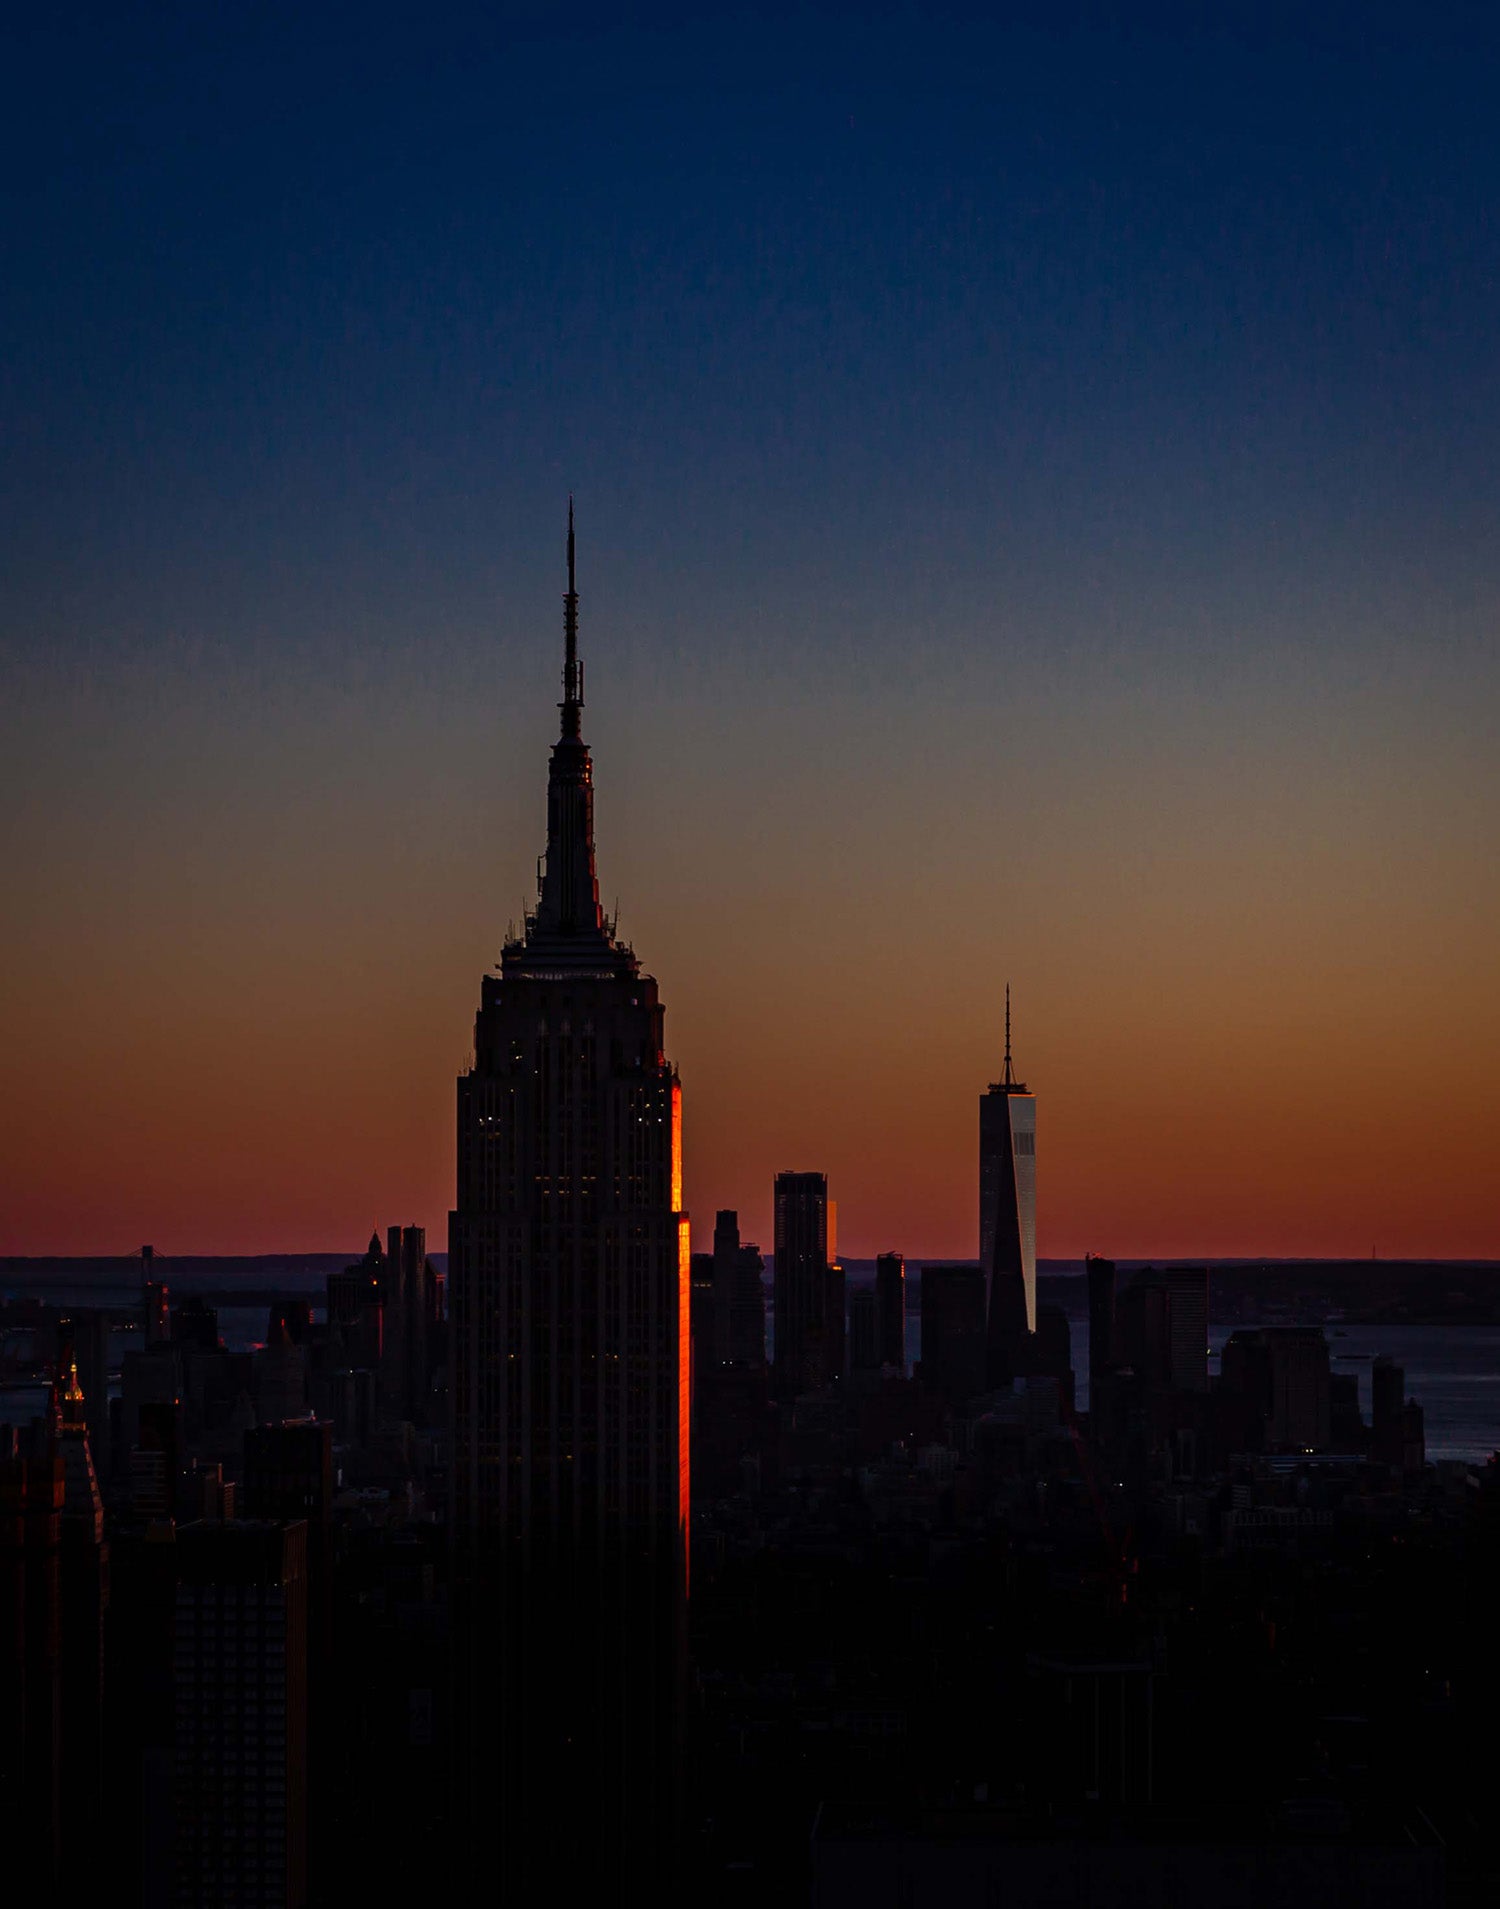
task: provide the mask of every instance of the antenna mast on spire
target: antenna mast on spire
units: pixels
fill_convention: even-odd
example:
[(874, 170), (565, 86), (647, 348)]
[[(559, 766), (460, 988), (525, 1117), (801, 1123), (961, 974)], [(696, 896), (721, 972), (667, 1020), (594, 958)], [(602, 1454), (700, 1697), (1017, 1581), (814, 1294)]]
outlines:
[(1015, 1082), (1011, 1051), (1011, 1019), (1010, 986), (1007, 982), (1005, 992), (1005, 1047), (1002, 1084), (1009, 1085)]
[(578, 628), (578, 597), (576, 589), (574, 516), (573, 497), (569, 496), (567, 547), (568, 589), (565, 596), (565, 665), (563, 681), (564, 692), (562, 732), (564, 736), (577, 737), (580, 733), (580, 710), (582, 706), (582, 668), (578, 658), (577, 634)]

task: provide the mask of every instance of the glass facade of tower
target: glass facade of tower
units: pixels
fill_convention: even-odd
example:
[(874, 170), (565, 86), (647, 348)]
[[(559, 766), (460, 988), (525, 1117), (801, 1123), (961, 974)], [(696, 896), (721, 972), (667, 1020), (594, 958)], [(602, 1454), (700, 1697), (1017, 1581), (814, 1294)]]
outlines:
[(991, 1383), (1005, 1383), (1017, 1370), (1023, 1336), (1036, 1330), (1036, 1100), (1021, 1084), (1007, 1080), (990, 1086), (980, 1100), (980, 1256), (987, 1283), (988, 1339)]

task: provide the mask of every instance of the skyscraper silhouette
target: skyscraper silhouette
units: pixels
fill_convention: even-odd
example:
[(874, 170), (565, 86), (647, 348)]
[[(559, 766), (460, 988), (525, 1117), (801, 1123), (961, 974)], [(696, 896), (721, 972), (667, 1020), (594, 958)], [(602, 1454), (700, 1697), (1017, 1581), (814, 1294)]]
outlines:
[(905, 1376), (905, 1257), (897, 1251), (878, 1255), (876, 1263), (876, 1291), (878, 1348), (879, 1363)]
[(835, 1204), (828, 1200), (826, 1174), (785, 1171), (776, 1176), (774, 1195), (775, 1384), (778, 1394), (787, 1398), (839, 1381), (844, 1369), (844, 1280), (837, 1261)]
[(717, 1213), (714, 1236), (713, 1271), (715, 1359), (755, 1368), (764, 1367), (766, 1314), (762, 1258), (756, 1245), (741, 1242), (736, 1210), (722, 1210)]
[(986, 1284), (982, 1270), (969, 1265), (925, 1264), (921, 1276), (921, 1380), (926, 1387), (953, 1405), (962, 1405), (984, 1391), (986, 1379)]
[(1010, 991), (1007, 985), (1005, 1054), (1001, 1081), (991, 1084), (980, 1101), (980, 1257), (987, 1284), (987, 1377), (990, 1384), (1006, 1383), (1024, 1368), (1026, 1334), (1036, 1330), (1035, 1158), (1036, 1102), (1024, 1083), (1016, 1079), (1011, 1058)]
[(850, 1372), (878, 1372), (880, 1366), (877, 1297), (874, 1288), (860, 1288), (850, 1293), (848, 1307), (848, 1363)]
[(1106, 1421), (1105, 1395), (1110, 1372), (1115, 1360), (1116, 1304), (1116, 1265), (1096, 1253), (1086, 1255), (1086, 1272), (1089, 1328), (1088, 1368), (1089, 1378), (1089, 1410), (1096, 1429)]
[(233, 1901), (300, 1909), (307, 1903), (306, 1526), (300, 1522), (192, 1522), (179, 1528), (175, 1541), (177, 1581), (172, 1631), (174, 1901), (197, 1909)]
[(688, 1501), (689, 1237), (681, 1199), (680, 1086), (665, 1053), (657, 986), (602, 913), (594, 864), (592, 759), (581, 737), (582, 688), (570, 504), (561, 733), (550, 758), (546, 857), (537, 903), (482, 983), (472, 1065), (458, 1080), (457, 1206), (450, 1217), (454, 1538), (461, 1833), (466, 1801), (474, 1880), (516, 1902), (579, 1895), (612, 1902), (663, 1871), (673, 1843)]
[(1206, 1267), (1173, 1267), (1167, 1273), (1169, 1320), (1170, 1380), (1173, 1387), (1184, 1391), (1207, 1392), (1209, 1386), (1208, 1363), (1209, 1320), (1208, 1299), (1208, 1271)]

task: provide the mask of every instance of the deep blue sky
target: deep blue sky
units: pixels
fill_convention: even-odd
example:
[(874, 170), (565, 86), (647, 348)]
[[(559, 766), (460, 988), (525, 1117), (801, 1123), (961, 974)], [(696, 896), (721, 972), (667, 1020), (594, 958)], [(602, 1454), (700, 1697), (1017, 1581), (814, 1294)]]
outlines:
[[(1492, 1006), (1500, 401), (1500, 11), (1352, 7), (67, 9), (12, 23), (0, 72), (0, 647), (8, 891), (17, 905), (9, 1095), (35, 1110), (15, 1157), (46, 1183), (106, 1065), (134, 1076), (167, 1038), (215, 1040), (183, 1005), (210, 971), (245, 1012), (219, 1051), (290, 1057), (255, 1089), (274, 1107), (394, 1027), (392, 1057), (360, 1090), (401, 1098), (350, 1139), (390, 1182), (426, 1146), (410, 1205), (433, 1223), (446, 1197), (448, 1103), (480, 969), (532, 878), (555, 679), (563, 500), (576, 490), (605, 885), (664, 981), (698, 1141), (696, 1205), (761, 1202), (773, 1166), (822, 1162), (844, 1174), (848, 1246), (965, 1247), (971, 1075), (993, 1039), (998, 971), (1016, 976), (1073, 1155), (1045, 1176), (1044, 1249), (1162, 1250), (1165, 1181), (1109, 1240), (1108, 1108), (1090, 1100), (1111, 1028), (1165, 1057), (1159, 1096), (1207, 1095), (1272, 1042), (1305, 1060), (1302, 1094), (1388, 1043), (1392, 1000), (1462, 1133), (1493, 1134), (1500, 1109), (1470, 1062), (1499, 1031)], [(331, 1244), (374, 1223), (353, 1167), (323, 1207), (282, 1192), (296, 1238), (235, 1218), (224, 1243)], [(1324, 1172), (1339, 1219), (1283, 1240), (1364, 1250), (1364, 1208), (1400, 1174), (1371, 1153), (1367, 1180)], [(1478, 1251), (1490, 1220), (1449, 1136), (1434, 1135), (1455, 1242)], [(905, 1128), (835, 1138), (844, 1105), (900, 1063)], [(151, 1176), (185, 1089), (165, 1063), (151, 1147), (104, 1163), (122, 1188)], [(871, 945), (919, 947), (930, 973), (864, 983)], [(1229, 1220), (1184, 1250), (1271, 1249)], [(826, 1096), (778, 1095), (774, 1071), (798, 1064)], [(1389, 1235), (1436, 1244), (1413, 1207)], [(926, 1063), (892, 1032), (923, 1025)]]
[(473, 604), (534, 547), (569, 485), (588, 500), (595, 548), (628, 567), (674, 565), (694, 607), (741, 619), (769, 568), (841, 594), (851, 614), (994, 586), (1052, 591), (1057, 553), (1102, 598), (1165, 555), (1258, 588), (1270, 543), (1299, 587), (1310, 546), (1361, 573), (1372, 596), (1464, 598), (1495, 502), (1499, 20), (1492, 8), (1257, 7), (776, 10), (425, 8), (113, 8), (13, 30), (3, 80), (5, 517), (18, 544), (10, 587), (48, 635), (104, 597), (120, 642), (147, 641), (168, 565), (173, 608), (284, 612), (310, 588), (368, 613), (394, 600)]

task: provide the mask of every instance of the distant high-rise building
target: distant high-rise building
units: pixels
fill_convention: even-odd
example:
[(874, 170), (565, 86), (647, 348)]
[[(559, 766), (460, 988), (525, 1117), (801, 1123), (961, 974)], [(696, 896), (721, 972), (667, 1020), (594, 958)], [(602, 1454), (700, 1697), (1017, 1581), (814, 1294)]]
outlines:
[(1166, 1275), (1154, 1267), (1139, 1268), (1117, 1294), (1114, 1343), (1117, 1363), (1129, 1367), (1135, 1378), (1150, 1387), (1169, 1386), (1172, 1378), (1172, 1355), (1170, 1299)]
[(878, 1371), (880, 1367), (877, 1294), (873, 1288), (860, 1288), (850, 1294), (848, 1306), (848, 1359), (850, 1372)]
[(306, 1700), (306, 1525), (255, 1522), (184, 1524), (176, 1538), (177, 1585), (174, 1630), (175, 1725), (173, 1767), (174, 1903), (205, 1906), (237, 1902), (299, 1909), (307, 1902), (306, 1827), (307, 1741)]
[(1169, 1373), (1171, 1386), (1180, 1391), (1204, 1392), (1208, 1391), (1208, 1271), (1206, 1267), (1172, 1267), (1166, 1273), (1169, 1344)]
[(459, 1803), (474, 1882), (506, 1901), (609, 1899), (643, 1884), (665, 1895), (676, 1840), (688, 1502), (690, 1291), (688, 1220), (681, 1203), (681, 1088), (665, 1050), (658, 987), (603, 914), (595, 871), (592, 763), (580, 731), (583, 701), (570, 509), (561, 736), (552, 749), (547, 802), (547, 849), (538, 902), (482, 982), (472, 1064), (457, 1082), (457, 1200), (449, 1231), (450, 1372)]
[(1091, 1253), (1086, 1257), (1086, 1273), (1089, 1331), (1089, 1411), (1095, 1422), (1099, 1421), (1108, 1376), (1115, 1359), (1116, 1288), (1116, 1267), (1114, 1262)]
[(1031, 1370), (1035, 1375), (1053, 1378), (1057, 1384), (1059, 1405), (1065, 1419), (1071, 1417), (1074, 1407), (1075, 1380), (1071, 1357), (1071, 1333), (1067, 1315), (1061, 1307), (1045, 1306), (1038, 1309), (1037, 1328), (1032, 1347)]
[(141, 1247), (143, 1315), (143, 1342), (148, 1347), (167, 1340), (170, 1336), (169, 1315), (169, 1293), (167, 1285), (155, 1278), (155, 1252), (151, 1245)]
[(384, 1258), (378, 1236), (373, 1234), (364, 1259), (327, 1276), (328, 1325), (337, 1338), (340, 1352), (350, 1368), (377, 1372), (383, 1359), (385, 1294)]
[[(709, 1334), (712, 1358), (716, 1364), (723, 1364), (730, 1356), (730, 1296), (739, 1244), (738, 1217), (734, 1210), (721, 1210), (716, 1214), (713, 1238), (713, 1250), (708, 1259), (709, 1301)], [(695, 1266), (699, 1255), (694, 1255)]]
[(900, 1252), (888, 1252), (877, 1256), (875, 1290), (877, 1317), (878, 1364), (890, 1367), (904, 1376), (906, 1363), (905, 1340), (905, 1261)]
[(1372, 1406), (1371, 1455), (1380, 1462), (1398, 1469), (1402, 1467), (1404, 1447), (1403, 1415), (1405, 1400), (1405, 1369), (1382, 1355), (1373, 1361), (1371, 1369)]
[(1425, 1422), (1423, 1410), (1416, 1400), (1405, 1398), (1405, 1370), (1384, 1356), (1375, 1358), (1372, 1367), (1372, 1420), (1370, 1440), (1371, 1455), (1397, 1472), (1410, 1476), (1421, 1471), (1425, 1463)]
[(738, 1251), (731, 1295), (730, 1328), (730, 1356), (734, 1362), (744, 1367), (763, 1370), (766, 1364), (766, 1304), (763, 1257), (755, 1242), (742, 1242)]
[(921, 1278), (921, 1379), (925, 1387), (955, 1406), (986, 1391), (986, 1280), (983, 1270), (969, 1265), (928, 1265), (923, 1266)]
[(1331, 1424), (1330, 1365), (1328, 1344), (1320, 1328), (1267, 1328), (1265, 1337), (1270, 1354), (1271, 1406), (1268, 1435), (1273, 1448), (1322, 1452), (1329, 1447)]
[(1004, 1383), (1025, 1368), (1026, 1334), (1036, 1328), (1036, 1189), (1035, 1170), (1036, 1102), (1026, 1085), (1015, 1078), (1011, 1054), (1009, 989), (1007, 985), (1005, 1053), (1001, 1081), (991, 1084), (980, 1100), (980, 1263), (986, 1279), (987, 1335), (987, 1376), (990, 1384)]
[(180, 1304), (170, 1309), (169, 1328), (171, 1343), (181, 1346), (190, 1346), (209, 1351), (217, 1350), (219, 1339), (217, 1310), (198, 1295), (191, 1295)]
[(844, 1279), (837, 1261), (835, 1207), (827, 1196), (827, 1179), (823, 1173), (783, 1171), (776, 1176), (774, 1195), (775, 1231), (774, 1295), (775, 1299), (775, 1376), (777, 1393), (786, 1398), (836, 1382), (842, 1375), (844, 1360)]
[(389, 1226), (382, 1268), (385, 1332), (385, 1347), (382, 1376), (388, 1409), (394, 1417), (425, 1424), (427, 1416), (428, 1363), (427, 1322), (430, 1309), (430, 1271), (427, 1260), (425, 1228), (418, 1226)]
[(1274, 1327), (1237, 1330), (1227, 1341), (1221, 1358), (1221, 1387), (1225, 1394), (1242, 1402), (1249, 1415), (1248, 1424), (1267, 1450), (1305, 1452), (1328, 1450), (1330, 1444), (1332, 1407), (1328, 1345), (1321, 1328)]
[(718, 1323), (714, 1301), (714, 1258), (712, 1254), (694, 1253), (690, 1255), (690, 1318), (692, 1407), (696, 1423), (701, 1423), (708, 1400), (707, 1392), (717, 1365)]
[(1366, 1446), (1366, 1429), (1361, 1415), (1358, 1377), (1354, 1372), (1330, 1374), (1330, 1437), (1333, 1450), (1343, 1453), (1358, 1453)]
[(721, 1210), (716, 1216), (713, 1259), (714, 1327), (717, 1358), (740, 1366), (755, 1367), (764, 1366), (766, 1314), (762, 1258), (758, 1248), (740, 1240), (737, 1211)]
[(313, 1343), (311, 1301), (298, 1297), (275, 1300), (268, 1310), (268, 1322), (271, 1336), (281, 1331), (294, 1346), (307, 1347)]
[(1425, 1464), (1425, 1416), (1423, 1408), (1414, 1397), (1404, 1404), (1402, 1416), (1403, 1441), (1402, 1452), (1402, 1469), (1405, 1476), (1410, 1477), (1423, 1471)]
[(1231, 1333), (1222, 1350), (1218, 1404), (1229, 1451), (1264, 1449), (1271, 1407), (1271, 1359), (1263, 1329), (1240, 1329)]

